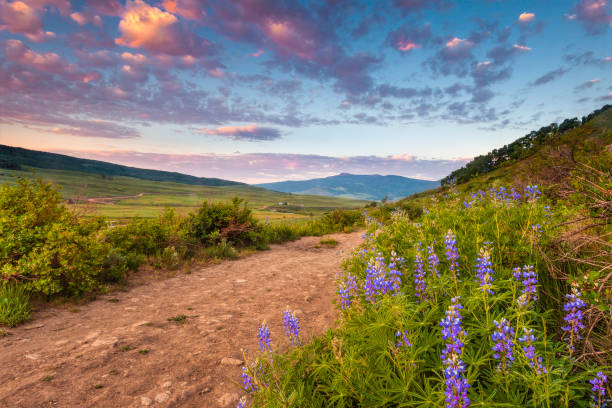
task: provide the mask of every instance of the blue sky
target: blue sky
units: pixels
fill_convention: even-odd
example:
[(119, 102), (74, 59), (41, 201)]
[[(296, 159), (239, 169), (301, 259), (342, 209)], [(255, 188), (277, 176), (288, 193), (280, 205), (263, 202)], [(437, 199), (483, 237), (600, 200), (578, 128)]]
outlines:
[(436, 0), (396, 0), (377, 2), (336, 0), (306, 1), (239, 0), (216, 1), (176, 0), (142, 1), (97, 0), (74, 2), (63, 0), (0, 0), (0, 143), (134, 165), (251, 182), (259, 182), (327, 176), (340, 172), (394, 174), (438, 180), (474, 156), (505, 144), (537, 128), (565, 118), (584, 115), (612, 100), (612, 6), (608, 0), (535, 1), (484, 0), (466, 1)]

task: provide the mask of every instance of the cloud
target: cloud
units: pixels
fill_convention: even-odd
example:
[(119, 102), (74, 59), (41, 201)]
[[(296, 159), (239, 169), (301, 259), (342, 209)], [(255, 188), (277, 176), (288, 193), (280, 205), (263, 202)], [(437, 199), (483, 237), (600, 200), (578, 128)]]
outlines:
[(441, 11), (446, 10), (452, 7), (455, 3), (451, 1), (447, 0), (393, 0), (393, 4), (396, 8), (400, 9), (403, 15), (407, 15), (411, 13), (417, 13), (422, 11), (427, 8), (432, 8), (437, 11)]
[(151, 6), (141, 0), (128, 0), (126, 7), (119, 24), (120, 37), (115, 39), (116, 44), (134, 48), (141, 48), (155, 54), (163, 54), (175, 56), (186, 55), (199, 56), (212, 53), (213, 49), (212, 45), (206, 40), (185, 29), (176, 16), (159, 8)]
[(461, 77), (468, 75), (470, 63), (474, 58), (472, 51), (474, 47), (475, 43), (467, 39), (462, 39), (458, 37), (454, 37), (446, 41), (445, 46), (423, 64), (427, 66), (434, 72), (444, 75), (455, 75)]
[(117, 0), (86, 0), (86, 4), (92, 9), (96, 12), (102, 14), (112, 16), (120, 16), (123, 12), (124, 9), (122, 4)]
[(234, 140), (249, 141), (266, 141), (275, 140), (281, 138), (281, 132), (275, 128), (263, 127), (256, 125), (247, 125), (245, 126), (226, 126), (214, 129), (202, 129), (198, 130), (198, 133), (226, 137)]
[(587, 51), (580, 53), (568, 54), (564, 55), (564, 60), (575, 66), (582, 65), (590, 65), (602, 67), (606, 66), (608, 64), (612, 65), (612, 57), (596, 57), (593, 51)]
[(337, 157), (317, 155), (270, 153), (230, 154), (196, 154), (192, 155), (151, 153), (130, 151), (75, 151), (55, 150), (59, 153), (69, 154), (84, 158), (107, 161), (125, 165), (171, 171), (177, 171), (202, 177), (215, 177), (252, 183), (261, 183), (288, 180), (302, 180), (311, 178), (326, 177), (344, 172), (358, 174), (390, 174), (432, 180), (438, 180), (467, 163), (471, 158), (441, 159), (424, 159), (405, 153), (398, 153), (387, 156), (357, 156)]
[(97, 25), (95, 26), (101, 27), (103, 26), (103, 22), (101, 17), (99, 15), (91, 13), (75, 12), (70, 14), (70, 18), (74, 21), (80, 26), (84, 26), (90, 24)]
[(608, 4), (608, 0), (581, 0), (573, 8), (570, 15), (572, 20), (576, 20), (581, 22), (586, 32), (591, 35), (602, 34), (612, 25), (612, 8), (610, 4)]
[(38, 13), (36, 8), (31, 6), (25, 2), (17, 0), (13, 2), (9, 2), (5, 0), (0, 0), (0, 21), (4, 24), (0, 24), (0, 30), (7, 30), (14, 34), (21, 34), (25, 36), (30, 40), (36, 42), (40, 42), (55, 37), (54, 32), (44, 31), (42, 21)]
[(371, 31), (372, 27), (378, 24), (382, 24), (385, 20), (385, 17), (381, 14), (373, 13), (375, 14), (368, 14), (362, 18), (360, 22), (357, 27), (352, 30), (351, 34), (354, 39), (360, 38), (366, 35)]
[[(510, 78), (512, 71), (511, 67), (499, 67), (490, 61), (487, 61), (478, 63), (472, 71), (471, 75), (474, 80), (475, 86), (480, 88), (487, 87), (497, 82)], [(480, 102), (485, 95), (481, 93), (478, 98)]]
[(602, 80), (599, 78), (595, 78), (578, 85), (575, 89), (575, 91), (579, 91), (587, 89), (592, 87), (596, 84), (600, 82)]
[(518, 18), (518, 22), (521, 24), (527, 24), (531, 22), (535, 19), (535, 14), (533, 13), (528, 12), (524, 12), (520, 14)]
[(431, 24), (426, 24), (422, 26), (416, 26), (412, 24), (406, 24), (391, 32), (387, 36), (385, 43), (399, 51), (400, 55), (421, 47), (429, 42), (431, 38)]
[(206, 14), (204, 7), (205, 2), (198, 0), (163, 0), (162, 3), (163, 8), (172, 13), (180, 16), (187, 19), (196, 20), (201, 20)]
[(539, 77), (530, 84), (533, 86), (540, 86), (550, 82), (564, 75), (568, 70), (563, 68), (560, 68), (553, 70)]

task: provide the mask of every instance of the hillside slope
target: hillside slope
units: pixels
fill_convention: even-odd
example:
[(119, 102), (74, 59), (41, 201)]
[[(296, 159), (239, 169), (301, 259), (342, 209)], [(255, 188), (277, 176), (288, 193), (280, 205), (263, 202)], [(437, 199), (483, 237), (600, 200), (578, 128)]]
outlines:
[(341, 173), (341, 174), (329, 177), (300, 181), (289, 181), (261, 184), (257, 186), (276, 191), (297, 194), (323, 195), (370, 200), (380, 200), (385, 197), (394, 200), (415, 193), (437, 187), (440, 182), (408, 178), (392, 175), (360, 175)]
[(192, 185), (215, 186), (243, 185), (243, 183), (215, 178), (204, 178), (173, 172), (137, 168), (109, 163), (101, 161), (77, 158), (70, 156), (15, 147), (0, 145), (0, 168), (18, 170), (22, 167), (31, 167), (60, 170), (76, 171), (107, 176), (122, 176), (154, 181), (166, 181)]

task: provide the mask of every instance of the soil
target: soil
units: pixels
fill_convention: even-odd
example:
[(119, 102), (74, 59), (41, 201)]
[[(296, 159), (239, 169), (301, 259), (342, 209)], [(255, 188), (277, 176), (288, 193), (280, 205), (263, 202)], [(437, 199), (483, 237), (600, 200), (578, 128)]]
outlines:
[(36, 312), (32, 321), (23, 326), (7, 330), (10, 334), (0, 339), (0, 407), (234, 407), (242, 394), (240, 375), (243, 357), (240, 349), (257, 350), (257, 330), (262, 321), (266, 320), (271, 329), (273, 342), (283, 345), (282, 312), (288, 307), (295, 311), (300, 321), (302, 342), (334, 325), (338, 313), (332, 302), (336, 297), (335, 275), (341, 271), (341, 263), (360, 242), (361, 231), (348, 234), (334, 234), (327, 236), (340, 242), (334, 249), (319, 245), (321, 237), (309, 237), (232, 261), (195, 268), (190, 273), (180, 272), (171, 278), (155, 279), (152, 275), (123, 292), (114, 292), (82, 305), (49, 308)]

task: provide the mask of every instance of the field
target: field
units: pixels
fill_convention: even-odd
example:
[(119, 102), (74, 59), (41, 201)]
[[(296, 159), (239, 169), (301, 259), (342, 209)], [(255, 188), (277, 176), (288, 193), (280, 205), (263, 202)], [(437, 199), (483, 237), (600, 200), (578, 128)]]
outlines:
[(87, 215), (97, 215), (119, 220), (135, 218), (152, 218), (158, 216), (165, 207), (175, 208), (180, 215), (193, 211), (200, 207), (203, 201), (227, 201), (237, 196), (247, 201), (258, 219), (267, 220), (272, 223), (280, 221), (304, 220), (337, 208), (352, 208), (363, 207), (366, 201), (329, 197), (286, 194), (246, 185), (228, 186), (199, 186), (168, 182), (151, 181), (119, 176), (106, 176), (80, 172), (33, 168), (29, 171), (20, 171), (0, 169), (0, 184), (14, 182), (14, 177), (35, 175), (60, 186), (63, 198), (72, 206)]

